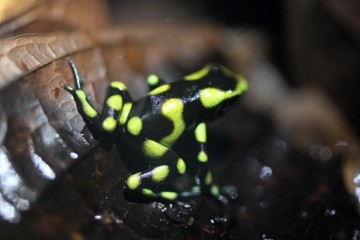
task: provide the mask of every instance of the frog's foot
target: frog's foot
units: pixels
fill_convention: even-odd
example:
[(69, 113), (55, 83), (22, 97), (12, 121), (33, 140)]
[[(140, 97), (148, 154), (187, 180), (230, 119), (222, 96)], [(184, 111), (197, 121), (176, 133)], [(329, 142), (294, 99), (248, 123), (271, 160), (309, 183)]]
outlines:
[(139, 202), (137, 201), (148, 202), (156, 201), (165, 202), (172, 202), (176, 201), (180, 203), (185, 202), (190, 198), (196, 197), (202, 195), (202, 194), (210, 196), (214, 198), (224, 205), (228, 204), (229, 200), (237, 198), (237, 191), (236, 187), (232, 186), (225, 186), (220, 189), (217, 185), (213, 185), (209, 188), (201, 189), (201, 186), (196, 185), (189, 191), (182, 192), (170, 191), (155, 191), (148, 188), (141, 188), (134, 190), (130, 190), (126, 188), (124, 190), (124, 194), (126, 198), (130, 201), (134, 201)]
[(228, 185), (221, 187), (220, 192), (220, 194), (224, 196), (228, 199), (231, 200), (235, 200), (238, 196), (238, 190), (235, 186), (231, 185)]
[(237, 188), (234, 186), (226, 186), (219, 188), (217, 185), (213, 184), (210, 186), (206, 186), (201, 189), (199, 186), (194, 186), (191, 191), (195, 191), (197, 189), (203, 194), (213, 197), (221, 203), (225, 205), (227, 205), (228, 204), (230, 200), (234, 200), (237, 196)]
[[(207, 195), (214, 198), (221, 203), (225, 205), (226, 205), (230, 202), (228, 201), (235, 199), (237, 196), (237, 188), (233, 186), (225, 186), (221, 188), (220, 189), (217, 185), (213, 184), (213, 185), (202, 188), (198, 185), (193, 186), (190, 191), (188, 191), (177, 193), (176, 198), (172, 199), (180, 201), (195, 197), (202, 195)], [(165, 195), (169, 194), (169, 192), (167, 192), (163, 195)]]
[(61, 83), (60, 86), (70, 93), (73, 94), (75, 91), (76, 90), (69, 85), (70, 84), (65, 83)]
[[(75, 88), (72, 87), (66, 83), (61, 83), (61, 87), (62, 87), (66, 90), (73, 95), (74, 95), (77, 90), (82, 90), (83, 92), (84, 82), (84, 78), (79, 75), (77, 68), (75, 64), (71, 58), (68, 58), (67, 60), (70, 66), (74, 76)], [(89, 100), (90, 100), (88, 96), (86, 96), (88, 101)]]
[(172, 202), (178, 199), (180, 195), (178, 192), (174, 191), (161, 191), (157, 192), (152, 190), (148, 188), (141, 188), (133, 190), (130, 190), (127, 188), (124, 189), (124, 194), (127, 200), (134, 202), (140, 202), (138, 201), (145, 202), (151, 202), (155, 201), (166, 202)]

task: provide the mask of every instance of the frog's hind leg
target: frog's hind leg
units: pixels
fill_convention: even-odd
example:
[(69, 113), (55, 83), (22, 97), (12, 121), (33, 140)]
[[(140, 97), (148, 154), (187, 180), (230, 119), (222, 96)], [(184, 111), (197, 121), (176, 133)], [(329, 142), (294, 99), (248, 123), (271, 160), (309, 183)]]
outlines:
[[(171, 200), (180, 200), (191, 197), (197, 196), (203, 193), (212, 195), (221, 200), (222, 199), (217, 186), (213, 184), (211, 172), (206, 168), (207, 164), (202, 165), (201, 172), (199, 169), (197, 183), (191, 190), (186, 192), (168, 191), (158, 191), (157, 189), (160, 184), (167, 182), (186, 173), (186, 163), (181, 157), (170, 148), (160, 143), (150, 139), (146, 139), (142, 144), (142, 149), (143, 153), (150, 162), (151, 167), (144, 171), (135, 173), (127, 178), (125, 186), (125, 193), (129, 200), (135, 197), (135, 201), (138, 196), (156, 200), (158, 199)], [(202, 146), (202, 150), (204, 150), (204, 146)], [(203, 170), (205, 174), (201, 174)]]
[(161, 184), (183, 175), (186, 173), (186, 162), (171, 149), (155, 141), (147, 139), (143, 142), (142, 149), (144, 154), (150, 162), (151, 167), (144, 171), (135, 173), (127, 178), (125, 186), (125, 192), (131, 195), (140, 195), (146, 198), (159, 198), (167, 200), (175, 200), (180, 196), (178, 192), (174, 191), (156, 191), (157, 187)]

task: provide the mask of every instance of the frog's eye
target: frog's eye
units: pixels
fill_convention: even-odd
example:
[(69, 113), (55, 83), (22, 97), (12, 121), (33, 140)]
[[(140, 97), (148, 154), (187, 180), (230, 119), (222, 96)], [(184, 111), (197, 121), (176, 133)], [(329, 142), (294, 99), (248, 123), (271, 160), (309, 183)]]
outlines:
[(200, 100), (202, 104), (205, 108), (212, 108), (217, 106), (222, 103), (226, 100), (227, 101), (233, 99), (235, 99), (247, 90), (248, 86), (246, 81), (240, 77), (236, 79), (237, 81), (235, 88), (231, 90), (224, 90), (212, 87), (205, 88), (201, 90), (200, 91)]

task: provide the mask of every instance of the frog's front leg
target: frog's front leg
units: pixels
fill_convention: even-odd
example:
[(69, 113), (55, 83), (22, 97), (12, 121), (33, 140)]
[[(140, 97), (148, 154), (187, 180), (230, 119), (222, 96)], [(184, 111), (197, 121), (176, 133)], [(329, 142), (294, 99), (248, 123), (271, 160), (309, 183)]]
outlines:
[(197, 191), (197, 187), (198, 189), (199, 187), (201, 192), (207, 194), (211, 193), (210, 194), (217, 198), (221, 197), (220, 194), (219, 189), (217, 185), (213, 184), (212, 174), (208, 166), (208, 157), (206, 149), (207, 135), (206, 123), (199, 123), (196, 127), (194, 133), (196, 141), (199, 143), (199, 148), (197, 157), (198, 165), (198, 169), (197, 176), (198, 174), (197, 184), (198, 185), (193, 188), (193, 191)]
[(90, 124), (92, 128), (100, 132), (113, 132), (118, 124), (124, 124), (129, 113), (131, 108), (131, 103), (132, 101), (128, 93), (125, 85), (121, 82), (117, 81), (111, 82), (107, 94), (102, 113), (100, 114), (98, 113), (90, 102), (88, 97), (83, 88), (82, 79), (79, 75), (76, 67), (74, 62), (69, 57), (68, 62), (72, 69), (75, 81), (75, 88), (74, 88), (67, 84), (62, 84), (65, 90), (67, 90), (74, 98), (76, 102), (78, 110), (84, 119), (86, 121)]
[(186, 170), (186, 163), (182, 158), (171, 149), (158, 142), (147, 139), (142, 144), (142, 150), (146, 158), (150, 160), (150, 168), (144, 171), (133, 174), (126, 179), (125, 190), (132, 194), (139, 195), (149, 198), (157, 198), (169, 200), (174, 200), (180, 197), (179, 193), (172, 191), (157, 191), (155, 190), (158, 185), (164, 182), (168, 181), (185, 174)]

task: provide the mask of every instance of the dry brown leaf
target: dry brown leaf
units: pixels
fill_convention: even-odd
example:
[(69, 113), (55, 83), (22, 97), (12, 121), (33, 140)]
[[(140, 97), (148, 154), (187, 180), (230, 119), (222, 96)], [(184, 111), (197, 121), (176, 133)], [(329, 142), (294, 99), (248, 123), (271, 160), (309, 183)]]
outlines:
[(55, 34), (41, 35), (28, 35), (20, 36), (3, 40), (0, 41), (0, 88), (5, 87), (16, 79), (21, 77), (59, 58), (80, 50), (94, 46), (94, 41), (84, 34), (80, 33), (67, 34), (65, 33), (53, 33)]
[(0, 35), (2, 38), (12, 36), (28, 33), (39, 33), (77, 29), (93, 30), (109, 26), (110, 20), (105, 0), (61, 0), (35, 1), (30, 1), (25, 4), (21, 1), (2, 1), (0, 4), (0, 10), (6, 11), (0, 21)]
[[(134, 49), (126, 53), (131, 65), (138, 70), (143, 71), (145, 66), (138, 65), (142, 62), (149, 67), (158, 66), (167, 61), (171, 61), (185, 64), (189, 67), (193, 63), (209, 55), (213, 47), (217, 42), (217, 33), (213, 28), (205, 26), (200, 32), (195, 28), (185, 28), (191, 37), (182, 34), (182, 27), (176, 28), (137, 26), (119, 29), (110, 29), (95, 33), (91, 33), (82, 31), (69, 33), (65, 32), (61, 32), (48, 34), (35, 34), (19, 36), (2, 40), (0, 42), (0, 88), (4, 87), (19, 78), (57, 59), (92, 47), (104, 45), (113, 45), (119, 42), (127, 42), (128, 50)], [(183, 61), (183, 59), (192, 59), (192, 61)], [(161, 40), (155, 37), (161, 35)], [(115, 63), (119, 56), (113, 60)], [(196, 49), (191, 51), (185, 49)], [(131, 45), (136, 47), (129, 48)], [(139, 54), (135, 57), (136, 52)]]

